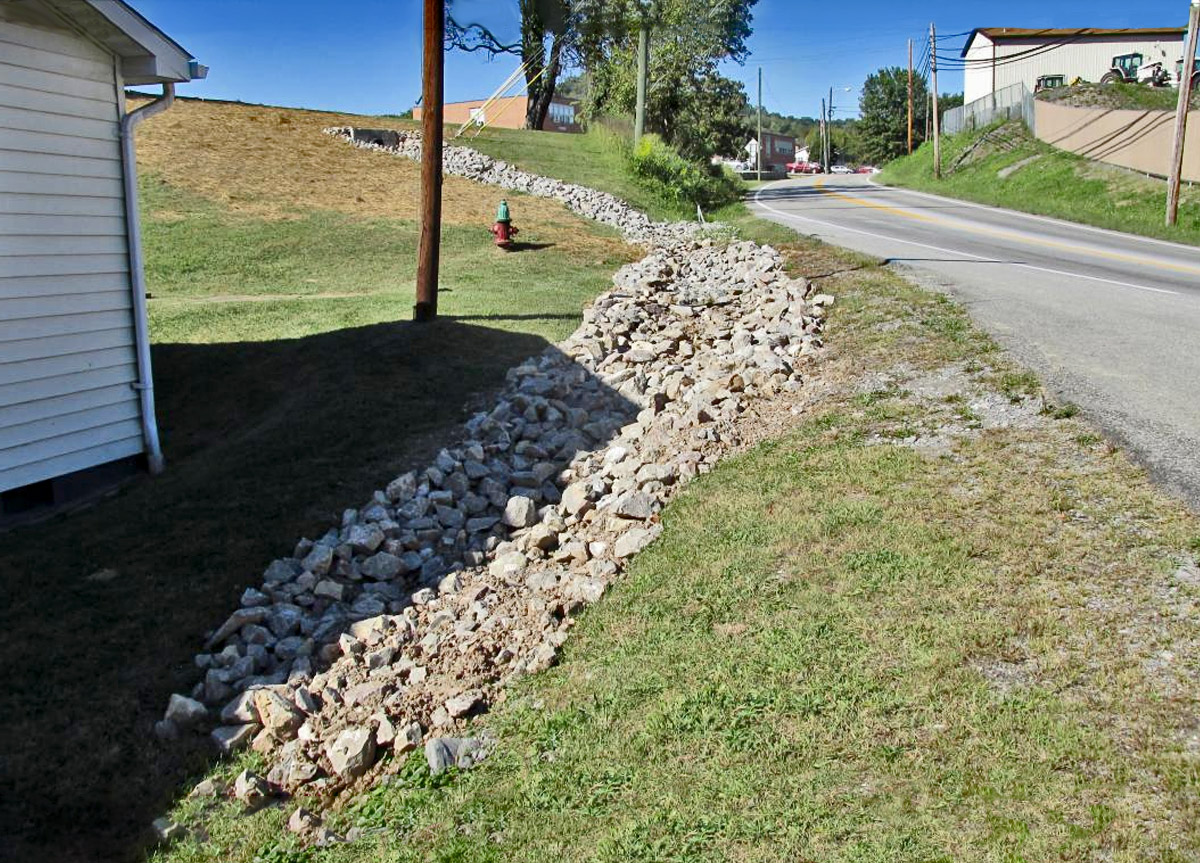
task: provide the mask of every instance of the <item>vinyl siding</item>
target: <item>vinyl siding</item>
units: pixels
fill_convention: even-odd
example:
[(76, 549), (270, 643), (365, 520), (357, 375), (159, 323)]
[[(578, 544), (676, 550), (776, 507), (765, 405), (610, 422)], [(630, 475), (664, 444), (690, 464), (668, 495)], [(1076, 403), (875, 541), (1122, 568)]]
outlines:
[(106, 51), (74, 33), (16, 20), (0, 8), (0, 492), (139, 453), (143, 450), (136, 381), (137, 375), (119, 140), (119, 107), (113, 59)]

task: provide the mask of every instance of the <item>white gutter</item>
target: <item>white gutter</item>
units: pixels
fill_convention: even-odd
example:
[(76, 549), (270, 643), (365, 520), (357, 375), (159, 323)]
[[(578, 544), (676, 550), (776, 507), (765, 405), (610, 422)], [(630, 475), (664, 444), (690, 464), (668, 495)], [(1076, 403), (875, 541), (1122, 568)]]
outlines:
[(134, 129), (141, 120), (164, 111), (174, 103), (175, 95), (173, 83), (164, 83), (162, 97), (123, 116), (120, 125), (120, 138), (122, 155), (128, 251), (133, 307), (138, 375), (138, 381), (132, 385), (140, 393), (142, 431), (150, 474), (156, 475), (162, 472), (165, 464), (156, 422), (145, 283), (138, 203), (136, 163), (134, 144)]

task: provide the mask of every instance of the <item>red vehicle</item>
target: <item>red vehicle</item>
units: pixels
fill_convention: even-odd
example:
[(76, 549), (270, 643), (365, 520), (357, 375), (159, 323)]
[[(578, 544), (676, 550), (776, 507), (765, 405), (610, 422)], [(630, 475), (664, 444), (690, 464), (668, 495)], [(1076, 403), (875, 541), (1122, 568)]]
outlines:
[(880, 172), (878, 168), (872, 166), (868, 166), (864, 165), (859, 167), (856, 171), (857, 174), (876, 174)]
[(788, 173), (801, 174), (816, 174), (823, 173), (823, 168), (820, 163), (812, 162), (800, 161), (787, 164), (786, 167)]

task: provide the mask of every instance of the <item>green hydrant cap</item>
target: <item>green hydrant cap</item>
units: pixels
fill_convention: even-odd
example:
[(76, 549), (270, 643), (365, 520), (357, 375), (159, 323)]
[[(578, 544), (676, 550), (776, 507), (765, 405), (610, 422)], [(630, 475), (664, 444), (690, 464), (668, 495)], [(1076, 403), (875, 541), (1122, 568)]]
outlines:
[(498, 222), (511, 222), (507, 201), (502, 199), (499, 205), (496, 220)]

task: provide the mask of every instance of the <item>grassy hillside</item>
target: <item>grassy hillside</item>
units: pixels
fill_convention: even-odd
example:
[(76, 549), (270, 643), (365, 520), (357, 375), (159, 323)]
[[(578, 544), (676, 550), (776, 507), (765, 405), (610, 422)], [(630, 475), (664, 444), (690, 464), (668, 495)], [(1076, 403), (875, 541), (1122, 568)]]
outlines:
[[(1099, 107), (1118, 110), (1142, 110), (1175, 111), (1178, 105), (1179, 95), (1178, 89), (1167, 87), (1150, 87), (1145, 85), (1116, 83), (1110, 84), (1083, 83), (1075, 86), (1059, 88), (1043, 91), (1036, 98), (1050, 102), (1055, 102), (1077, 107)], [(1200, 109), (1200, 92), (1193, 92), (1190, 105), (1194, 109)]]
[(141, 125), (138, 142), (158, 415), (169, 470), (159, 479), (140, 478), (90, 510), (15, 531), (0, 541), (0, 570), (8, 575), (1, 618), (0, 663), (9, 671), (0, 701), (0, 739), (14, 742), (1, 758), (6, 793), (0, 797), (0, 859), (91, 861), (138, 859), (151, 819), (164, 810), (182, 778), (206, 765), (206, 747), (159, 746), (151, 732), (171, 692), (189, 690), (197, 677), (190, 661), (206, 630), (229, 612), (245, 585), (258, 583), (263, 564), (337, 521), (342, 508), (363, 502), (382, 481), (430, 457), (471, 403), (502, 382), (505, 370), (573, 330), (587, 301), (609, 285), (612, 271), (638, 254), (612, 231), (577, 217), (555, 202), (508, 194), (524, 250), (506, 253), (494, 247), (488, 230), (503, 191), (447, 177), (440, 322), (411, 325), (419, 167), (407, 160), (353, 148), (320, 132), (331, 124), (386, 125), (397, 121), (295, 110), (181, 100), (170, 111)]
[[(321, 133), (323, 127), (342, 124), (395, 127), (404, 121), (265, 107), (183, 100), (167, 113), (141, 126), (139, 137), (152, 333), (160, 342), (206, 342), (291, 337), (406, 318), (411, 307), (418, 231), (419, 165), (409, 160), (357, 149)], [(612, 270), (635, 254), (614, 232), (571, 214), (556, 202), (512, 193), (507, 195), (525, 250), (509, 255), (493, 247), (488, 232), (503, 192), (454, 177), (445, 178), (441, 312), (456, 319), (490, 319), (503, 329), (522, 329), (555, 340), (566, 334), (584, 303), (604, 287)], [(546, 314), (515, 325), (506, 312), (531, 303)]]
[(1146, 236), (1200, 245), (1200, 188), (1184, 186), (1178, 225), (1172, 229), (1165, 227), (1166, 183), (1128, 171), (1094, 162), (1054, 148), (1033, 138), (1023, 124), (1014, 123), (944, 138), (943, 149), (944, 177), (939, 181), (933, 178), (933, 149), (929, 143), (913, 155), (888, 164), (880, 178), (885, 183)]
[(476, 135), (471, 129), (454, 142), (472, 147), (528, 171), (605, 190), (622, 198), (657, 219), (695, 218), (694, 212), (681, 212), (639, 184), (628, 170), (627, 157), (614, 133), (604, 128), (598, 128), (585, 134), (542, 134), (533, 147), (530, 133), (522, 130), (488, 128)]

